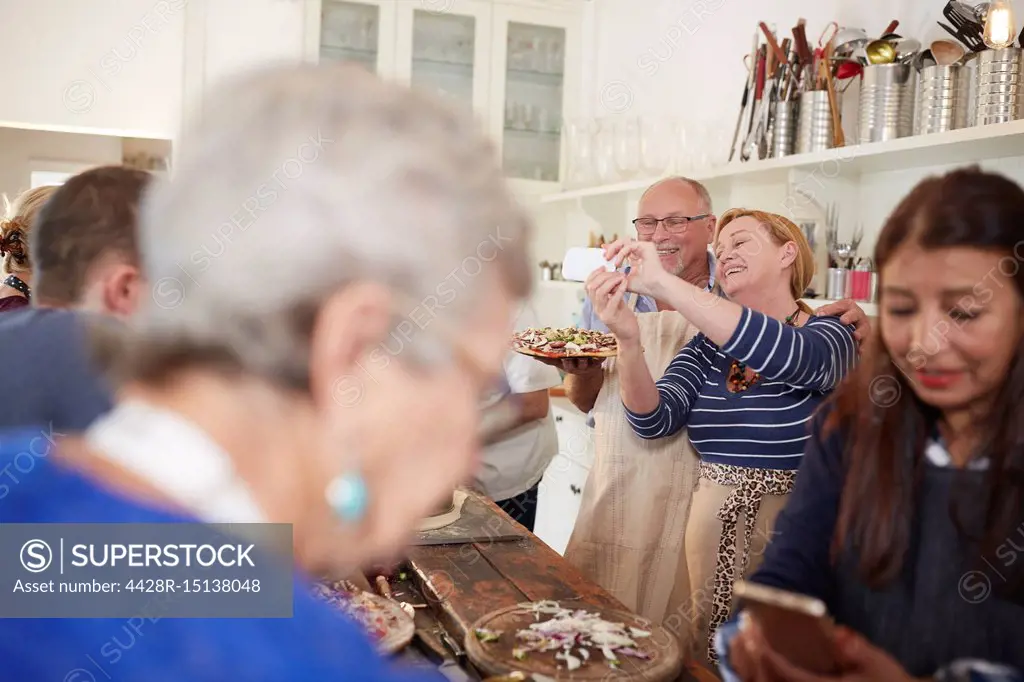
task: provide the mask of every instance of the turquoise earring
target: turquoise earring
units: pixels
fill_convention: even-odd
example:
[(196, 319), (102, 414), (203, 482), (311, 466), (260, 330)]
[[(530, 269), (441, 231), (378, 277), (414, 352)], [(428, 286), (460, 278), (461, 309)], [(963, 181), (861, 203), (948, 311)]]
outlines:
[(362, 476), (356, 473), (347, 473), (334, 478), (329, 484), (326, 490), (326, 499), (337, 517), (347, 523), (355, 523), (361, 520), (366, 512), (368, 500), (368, 491)]

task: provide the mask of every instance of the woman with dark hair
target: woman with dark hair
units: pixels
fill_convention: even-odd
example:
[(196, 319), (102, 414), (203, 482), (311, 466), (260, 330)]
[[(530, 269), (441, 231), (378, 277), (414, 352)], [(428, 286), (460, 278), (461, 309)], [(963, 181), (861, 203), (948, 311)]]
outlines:
[[(791, 499), (777, 521), (777, 534), (752, 581), (822, 599), (836, 623), (836, 653), (843, 680), (1020, 680), (1024, 666), (1024, 358), (1024, 190), (1006, 178), (971, 168), (924, 180), (894, 211), (881, 233), (875, 252), (880, 274), (880, 325), (856, 373), (837, 392), (816, 423)], [(742, 615), (719, 632), (718, 648), (727, 680), (822, 680), (796, 668), (771, 649), (755, 621)]]

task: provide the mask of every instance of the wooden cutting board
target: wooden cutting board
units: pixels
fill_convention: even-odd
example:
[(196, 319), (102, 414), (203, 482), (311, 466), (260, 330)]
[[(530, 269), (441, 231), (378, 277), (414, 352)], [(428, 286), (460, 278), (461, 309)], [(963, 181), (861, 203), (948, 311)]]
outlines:
[(479, 542), (513, 542), (529, 536), (528, 531), (505, 516), (497, 514), (483, 502), (475, 492), (467, 491), (467, 496), (462, 506), (460, 518), (451, 524), (435, 530), (417, 532), (411, 543), (414, 546), (454, 544), (467, 544)]
[[(555, 652), (530, 652), (525, 660), (516, 660), (511, 651), (519, 645), (514, 634), (537, 621), (533, 613), (519, 606), (504, 608), (486, 615), (474, 623), (467, 634), (465, 646), (468, 657), (481, 672), (490, 676), (502, 676), (517, 672), (539, 675), (558, 680), (605, 682), (668, 682), (678, 678), (682, 670), (682, 657), (677, 638), (662, 627), (653, 625), (650, 621), (625, 611), (604, 609), (580, 602), (559, 602), (563, 607), (580, 609), (599, 614), (603, 619), (650, 632), (650, 637), (637, 640), (637, 649), (652, 655), (648, 661), (622, 656), (619, 669), (610, 668), (599, 649), (592, 650), (590, 659), (579, 668), (570, 672), (565, 667), (565, 663), (554, 658)], [(474, 634), (478, 628), (502, 633), (497, 642), (483, 642)], [(550, 617), (542, 614), (542, 620)]]

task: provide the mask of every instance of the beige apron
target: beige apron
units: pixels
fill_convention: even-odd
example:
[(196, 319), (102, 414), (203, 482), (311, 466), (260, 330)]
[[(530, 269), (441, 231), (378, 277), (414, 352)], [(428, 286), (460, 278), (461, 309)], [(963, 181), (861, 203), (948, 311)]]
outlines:
[[(698, 481), (699, 461), (684, 430), (668, 438), (645, 440), (635, 435), (627, 422), (621, 398), (614, 357), (605, 362), (604, 382), (595, 404), (595, 461), (583, 491), (579, 514), (564, 557), (635, 612), (659, 624), (664, 619), (675, 582), (687, 577), (683, 539), (689, 513), (691, 497)], [(637, 314), (646, 362), (652, 377), (659, 378), (681, 349), (698, 331), (676, 311)], [(689, 633), (676, 633), (685, 640)]]

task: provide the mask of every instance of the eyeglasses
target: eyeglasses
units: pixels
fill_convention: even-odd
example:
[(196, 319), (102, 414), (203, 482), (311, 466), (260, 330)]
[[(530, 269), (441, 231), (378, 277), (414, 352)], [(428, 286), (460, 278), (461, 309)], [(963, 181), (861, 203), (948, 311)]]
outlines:
[(632, 222), (639, 235), (652, 235), (657, 229), (659, 223), (663, 223), (666, 230), (671, 233), (679, 233), (685, 231), (689, 223), (695, 221), (708, 218), (711, 214), (703, 214), (695, 216), (672, 216), (661, 219), (649, 218), (636, 218)]

